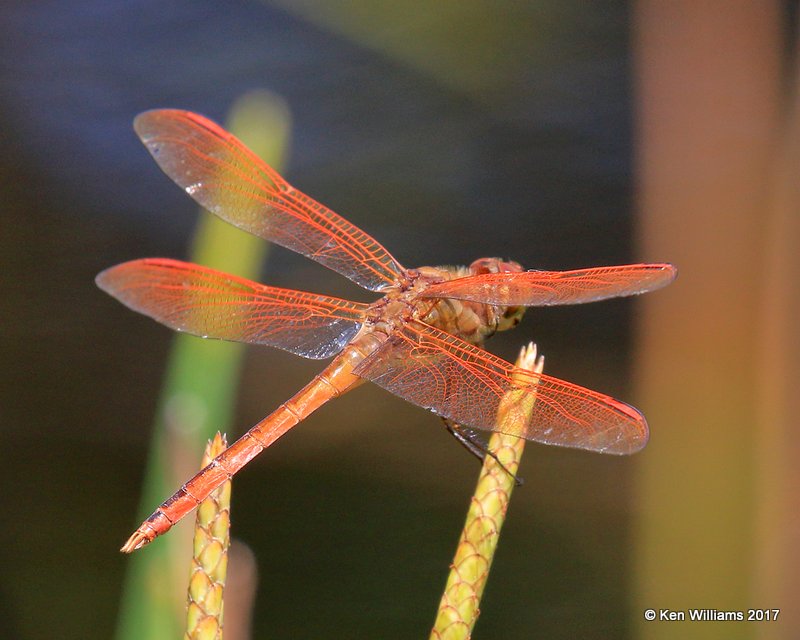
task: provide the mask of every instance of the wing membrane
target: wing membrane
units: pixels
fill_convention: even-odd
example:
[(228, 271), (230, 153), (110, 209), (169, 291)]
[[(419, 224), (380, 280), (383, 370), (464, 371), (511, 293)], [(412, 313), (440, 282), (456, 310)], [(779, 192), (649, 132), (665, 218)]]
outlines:
[(335, 355), (351, 340), (360, 327), (367, 305), (310, 293), (270, 287), (194, 264), (168, 259), (143, 259), (124, 263), (101, 272), (97, 277), (97, 284), (104, 290), (134, 310), (144, 314), (171, 328), (200, 336), (273, 346), (308, 358), (321, 359)]
[(531, 271), (516, 273), (493, 273), (469, 276), (431, 285), (422, 293), (421, 297), (436, 297), (453, 298), (494, 305), (513, 306), (543, 306), (577, 304), (598, 301), (610, 298), (635, 295), (651, 291), (665, 286), (674, 280), (677, 271), (673, 265), (656, 263), (615, 266), (566, 271)]
[(367, 289), (379, 291), (397, 280), (403, 269), (385, 249), (369, 235), (308, 196), (296, 190), (232, 135), (200, 115), (180, 110), (155, 110), (142, 113), (135, 119), (134, 126), (137, 133), (163, 171), (205, 208), (235, 226), (304, 255), (345, 276)]
[[(518, 414), (503, 424), (521, 423), (520, 431), (511, 434), (542, 443), (616, 454), (628, 454), (639, 450), (647, 443), (648, 431), (645, 419), (636, 409), (607, 396), (549, 376), (528, 372), (456, 337), (413, 319), (360, 364), (354, 373), (372, 381), (404, 399), (466, 426), (492, 431), (498, 430), (498, 413), (502, 399), (510, 393), (518, 393), (519, 405)], [(535, 393), (536, 401), (530, 414), (530, 402), (525, 403), (525, 395), (530, 400)]]

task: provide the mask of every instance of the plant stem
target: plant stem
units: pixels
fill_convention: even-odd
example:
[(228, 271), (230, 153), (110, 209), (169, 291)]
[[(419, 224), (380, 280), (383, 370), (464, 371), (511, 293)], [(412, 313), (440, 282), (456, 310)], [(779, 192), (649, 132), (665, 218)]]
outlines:
[[(222, 640), (223, 616), (223, 598), (228, 562), (228, 551), (230, 544), (230, 510), (231, 482), (227, 481), (200, 504), (196, 514), (193, 547), (193, 554), (187, 601), (187, 623), (185, 640)], [(208, 443), (202, 461), (201, 470), (227, 448), (227, 441), (218, 431), (214, 439)]]
[[(525, 439), (497, 432), (493, 434), (489, 442), (489, 450), (498, 457), (485, 456), (483, 464), (453, 561), (430, 638), (438, 640), (460, 640), (470, 637), (479, 613), (480, 602), (496, 548), (525, 444)], [(510, 390), (502, 399), (498, 413), (498, 425), (507, 424), (510, 417), (519, 420), (529, 417), (536, 397), (525, 390)], [(543, 367), (543, 356), (537, 359), (536, 346), (532, 343), (522, 349), (515, 365), (521, 370), (541, 375)], [(521, 384), (530, 384), (529, 374), (520, 373), (514, 380)], [(511, 423), (503, 430), (521, 432)]]

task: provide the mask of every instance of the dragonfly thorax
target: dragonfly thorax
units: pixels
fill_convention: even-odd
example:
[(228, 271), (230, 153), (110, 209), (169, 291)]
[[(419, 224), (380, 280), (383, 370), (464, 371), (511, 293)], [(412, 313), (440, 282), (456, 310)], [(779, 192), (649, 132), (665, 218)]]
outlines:
[[(460, 337), (473, 344), (479, 345), (498, 331), (503, 331), (516, 326), (524, 313), (525, 307), (514, 307), (498, 306), (451, 298), (433, 299), (433, 304), (426, 308), (420, 306), (418, 317), (425, 322)], [(414, 271), (419, 277), (411, 288), (420, 290), (432, 283), (487, 273), (506, 273), (523, 271), (522, 266), (515, 262), (502, 260), (498, 258), (482, 258), (475, 261), (468, 267), (423, 267)]]

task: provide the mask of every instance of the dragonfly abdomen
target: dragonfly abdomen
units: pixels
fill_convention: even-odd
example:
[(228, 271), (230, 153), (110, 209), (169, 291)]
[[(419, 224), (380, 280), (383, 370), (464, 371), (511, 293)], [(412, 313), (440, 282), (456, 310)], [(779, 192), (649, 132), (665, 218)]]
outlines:
[(164, 533), (226, 481), (266, 448), (325, 403), (360, 384), (364, 381), (352, 373), (354, 366), (364, 358), (361, 351), (349, 346), (306, 386), (267, 417), (253, 427), (203, 469), (182, 486), (178, 491), (165, 501), (142, 523), (121, 549), (124, 552), (131, 552), (142, 547)]

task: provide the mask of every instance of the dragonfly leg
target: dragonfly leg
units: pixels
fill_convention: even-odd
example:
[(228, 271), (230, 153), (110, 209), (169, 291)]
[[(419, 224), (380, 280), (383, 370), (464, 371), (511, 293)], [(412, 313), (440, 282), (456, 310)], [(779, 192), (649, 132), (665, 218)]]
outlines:
[(446, 418), (442, 418), (448, 432), (455, 437), (458, 442), (468, 451), (482, 462), (487, 455), (494, 459), (503, 471), (513, 478), (516, 486), (520, 486), (524, 484), (524, 479), (512, 473), (508, 469), (489, 448), (487, 444), (480, 435), (470, 428), (466, 427)]

